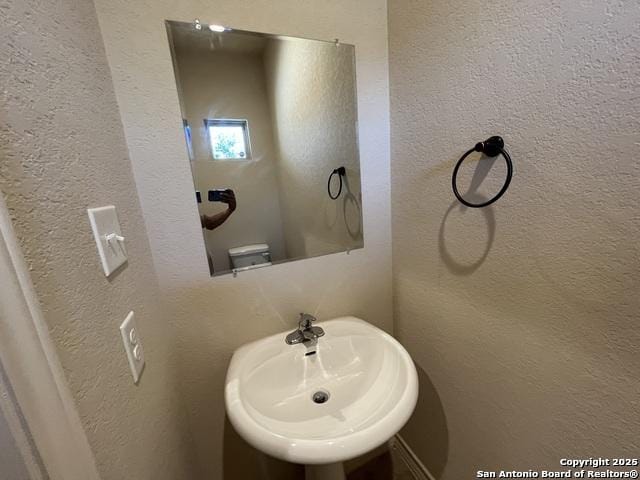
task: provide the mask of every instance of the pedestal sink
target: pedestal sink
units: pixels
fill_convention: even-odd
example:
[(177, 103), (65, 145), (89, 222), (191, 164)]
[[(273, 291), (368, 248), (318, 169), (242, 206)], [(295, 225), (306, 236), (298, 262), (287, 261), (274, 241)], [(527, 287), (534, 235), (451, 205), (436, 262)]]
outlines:
[(314, 344), (286, 345), (285, 340), (286, 332), (268, 337), (240, 347), (233, 355), (227, 374), (225, 396), (228, 416), (236, 431), (252, 446), (276, 458), (306, 465), (307, 480), (344, 480), (342, 462), (365, 453), (383, 444), (399, 431), (413, 411), (417, 400), (418, 384), (415, 367), (408, 353), (393, 337), (364, 321), (353, 317), (343, 317), (319, 323), (326, 333)]

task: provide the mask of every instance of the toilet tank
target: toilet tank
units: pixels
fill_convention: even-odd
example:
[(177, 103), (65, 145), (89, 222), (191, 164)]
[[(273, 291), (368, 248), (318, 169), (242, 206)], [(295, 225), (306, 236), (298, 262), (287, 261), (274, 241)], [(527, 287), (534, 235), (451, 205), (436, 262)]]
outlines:
[(231, 265), (233, 270), (246, 270), (271, 265), (271, 258), (268, 244), (252, 244), (254, 245), (249, 245), (232, 248), (228, 251)]

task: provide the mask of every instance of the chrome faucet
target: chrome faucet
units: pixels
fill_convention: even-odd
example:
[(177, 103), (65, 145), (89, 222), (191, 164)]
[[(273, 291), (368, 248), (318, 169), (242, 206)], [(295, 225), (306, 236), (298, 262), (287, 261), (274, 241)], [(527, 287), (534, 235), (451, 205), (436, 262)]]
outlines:
[(300, 313), (300, 316), (297, 329), (286, 336), (286, 343), (290, 345), (295, 345), (301, 343), (312, 345), (316, 343), (318, 338), (325, 334), (324, 330), (320, 327), (312, 326), (312, 322), (316, 321), (315, 317), (309, 314), (304, 313)]

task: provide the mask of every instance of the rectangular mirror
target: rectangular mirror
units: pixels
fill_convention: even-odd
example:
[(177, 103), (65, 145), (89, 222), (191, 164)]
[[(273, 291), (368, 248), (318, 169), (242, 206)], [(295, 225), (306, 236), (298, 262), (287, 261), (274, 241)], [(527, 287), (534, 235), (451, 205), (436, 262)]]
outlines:
[(194, 186), (211, 274), (215, 275), (267, 266), (277, 263), (363, 248), (361, 185), (357, 130), (357, 111), (354, 45), (240, 31), (214, 25), (166, 21), (182, 113), (187, 155), (193, 174)]

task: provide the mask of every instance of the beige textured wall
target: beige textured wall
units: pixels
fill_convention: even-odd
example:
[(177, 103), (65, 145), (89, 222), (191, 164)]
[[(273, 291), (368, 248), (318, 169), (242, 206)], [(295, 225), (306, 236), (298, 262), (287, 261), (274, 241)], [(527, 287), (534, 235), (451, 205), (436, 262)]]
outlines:
[[(52, 2), (8, 0), (0, 8), (0, 130), (0, 187), (9, 207), (48, 324), (103, 479), (163, 479), (194, 478), (191, 443), (173, 367), (173, 339), (168, 318), (160, 307), (160, 296), (104, 50), (92, 1), (62, 1)], [(129, 250), (129, 264), (108, 280), (103, 275), (85, 208), (115, 203)], [(137, 387), (133, 383), (118, 327), (130, 309), (135, 310), (148, 364)]]
[[(198, 207), (200, 212), (209, 215), (226, 210), (225, 204), (207, 202), (207, 190), (214, 188), (233, 188), (239, 207), (223, 225), (212, 231), (204, 231), (208, 250), (213, 258), (215, 272), (231, 269), (228, 254), (229, 248), (258, 243), (269, 243), (273, 261), (286, 259), (282, 227), (271, 116), (267, 99), (263, 65), (261, 55), (218, 52), (201, 49), (190, 50), (176, 49), (185, 112), (191, 126), (195, 159), (191, 164), (196, 189), (200, 189), (203, 201)], [(244, 119), (248, 121), (252, 155), (250, 160), (228, 161), (212, 160), (208, 136), (204, 124), (204, 118), (221, 118)], [(186, 161), (183, 154), (177, 161)]]
[[(179, 4), (166, 0), (96, 0), (96, 6), (113, 78), (162, 294), (171, 303), (171, 318), (181, 332), (177, 339), (181, 355), (178, 363), (183, 378), (182, 393), (186, 401), (204, 478), (219, 479), (222, 475), (225, 446), (223, 442), (224, 420), (223, 387), (228, 361), (234, 349), (242, 343), (294, 327), (300, 311), (307, 311), (325, 319), (348, 313), (362, 317), (389, 331), (392, 327), (389, 200), (388, 89), (386, 3), (382, 0), (332, 0), (320, 3), (313, 0), (252, 1), (184, 1)], [(224, 24), (243, 29), (325, 39), (338, 39), (356, 45), (358, 82), (359, 130), (363, 187), (365, 249), (295, 262), (243, 273), (238, 276), (209, 277), (188, 162), (179, 160), (186, 156), (177, 94), (164, 24), (165, 19), (191, 21), (197, 17), (204, 22)]]
[[(278, 154), (278, 174), (285, 242), (290, 259), (337, 252), (362, 246), (360, 173), (357, 145), (357, 120), (353, 47), (331, 43), (290, 40), (278, 40), (268, 42), (264, 58), (267, 88), (275, 134), (275, 141)], [(333, 169), (344, 165), (347, 171), (342, 194), (336, 201), (328, 197), (327, 180)]]
[[(638, 193), (640, 112), (640, 10), (637, 2), (483, 1), (436, 0), (428, 2), (400, 0), (389, 2), (392, 141), (393, 255), (395, 331), (421, 369), (421, 394), (418, 410), (403, 435), (439, 480), (474, 478), (476, 469), (558, 467), (559, 458), (576, 456), (631, 457), (640, 452), (640, 355), (640, 201)], [(453, 200), (450, 176), (455, 162), (465, 150), (492, 134), (502, 134), (516, 165), (511, 189), (494, 206), (481, 210), (461, 209)], [(495, 163), (479, 193), (491, 194), (504, 176), (501, 160)], [(467, 179), (477, 164), (465, 166)]]

